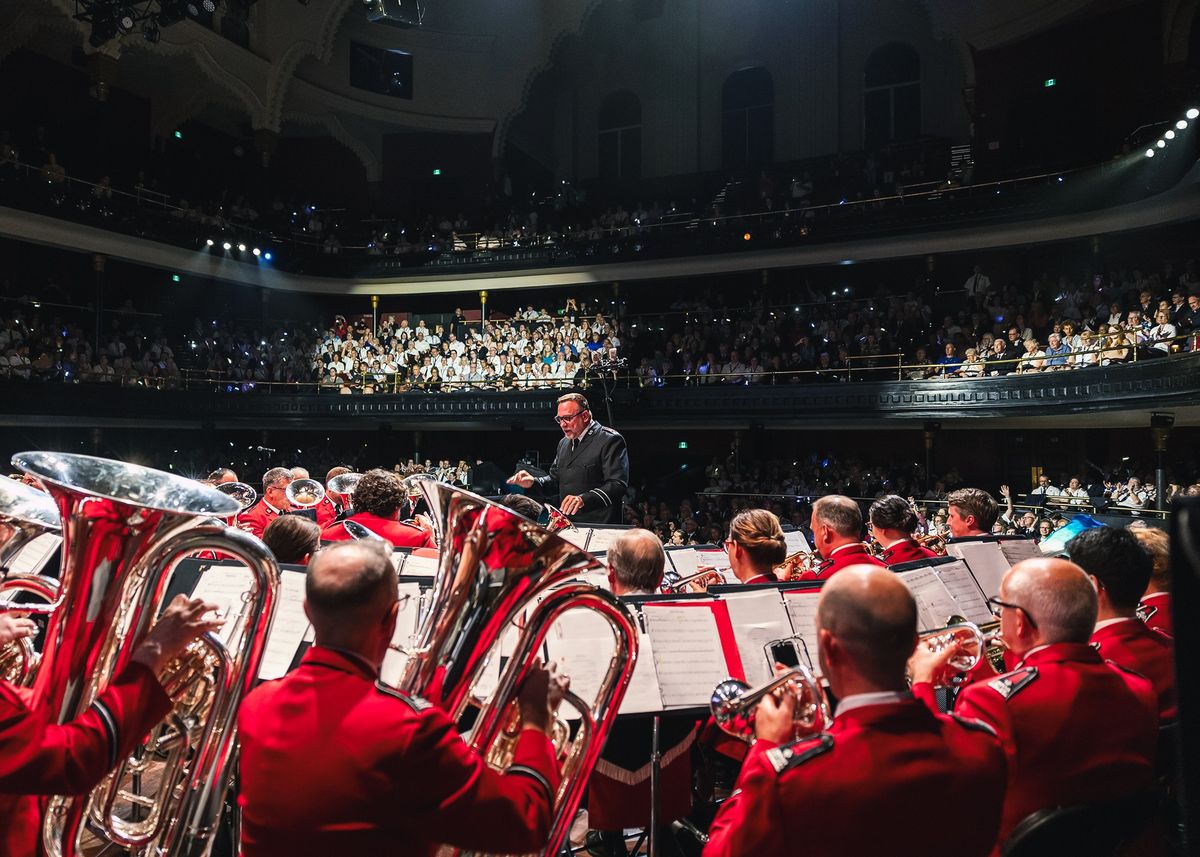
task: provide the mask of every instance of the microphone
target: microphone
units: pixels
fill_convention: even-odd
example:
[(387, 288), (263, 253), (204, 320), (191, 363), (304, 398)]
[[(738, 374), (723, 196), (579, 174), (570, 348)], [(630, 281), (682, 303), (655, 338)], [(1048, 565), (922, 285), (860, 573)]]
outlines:
[(276, 448), (270, 448), (262, 446), (254, 446), (252, 449), (257, 452), (272, 453), (272, 454), (276, 452)]

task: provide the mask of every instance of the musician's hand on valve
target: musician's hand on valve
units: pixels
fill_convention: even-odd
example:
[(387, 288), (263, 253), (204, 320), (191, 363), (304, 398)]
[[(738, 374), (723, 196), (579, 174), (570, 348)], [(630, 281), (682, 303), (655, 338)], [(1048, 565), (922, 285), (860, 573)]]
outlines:
[(573, 515), (582, 510), (584, 503), (582, 497), (575, 495), (568, 495), (562, 498), (561, 511), (565, 514), (569, 516)]
[(32, 636), (37, 633), (38, 628), (35, 622), (28, 618), (28, 614), (23, 612), (0, 613), (0, 645), (4, 645), (19, 639)]
[(523, 728), (530, 728), (548, 733), (554, 713), (569, 687), (569, 677), (559, 672), (553, 663), (548, 670), (538, 660), (526, 675), (518, 694), (518, 704)]
[(517, 485), (525, 489), (531, 488), (535, 482), (535, 478), (523, 468), (507, 480), (507, 484)]
[(795, 731), (794, 715), (795, 697), (791, 692), (783, 692), (778, 699), (772, 694), (765, 695), (758, 704), (755, 715), (755, 736), (757, 740), (767, 740), (777, 744), (788, 742), (794, 737)]
[(952, 645), (943, 646), (938, 651), (934, 651), (927, 645), (919, 642), (908, 662), (908, 671), (912, 684), (925, 683), (934, 683), (937, 678), (953, 671), (949, 664), (950, 660), (960, 653), (960, 645), (956, 643)]
[(165, 667), (195, 639), (205, 633), (219, 629), (224, 622), (223, 618), (210, 618), (208, 614), (214, 614), (219, 606), (200, 600), (177, 594), (154, 626), (146, 635), (133, 654), (132, 660), (145, 664), (156, 674), (161, 674)]

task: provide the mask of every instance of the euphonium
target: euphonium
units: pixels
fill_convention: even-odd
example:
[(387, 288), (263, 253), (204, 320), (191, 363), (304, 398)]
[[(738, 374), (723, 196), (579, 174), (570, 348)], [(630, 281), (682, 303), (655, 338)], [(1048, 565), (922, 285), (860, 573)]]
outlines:
[[(49, 857), (74, 857), (85, 816), (111, 841), (126, 849), (161, 855), (205, 855), (210, 850), (233, 765), (236, 746), (236, 711), (256, 677), (274, 609), (279, 573), (273, 558), (259, 540), (211, 518), (235, 515), (238, 503), (213, 489), (184, 478), (138, 466), (86, 456), (29, 451), (15, 455), (12, 463), (41, 480), (57, 506), (63, 526), (61, 603), (49, 620), (42, 661), (33, 686), (33, 706), (47, 709), (60, 724), (80, 716), (128, 660), (161, 609), (173, 569), (180, 559), (203, 548), (214, 548), (246, 563), (252, 582), (243, 608), (244, 622), (230, 630), (228, 650), (214, 635), (200, 639), (168, 668), (164, 686), (175, 695), (176, 707), (132, 758), (122, 763), (91, 795), (48, 797), (44, 810), (42, 844)], [(156, 792), (143, 794), (138, 771), (143, 759), (161, 752), (168, 754)]]
[(423, 614), (414, 645), (397, 686), (400, 690), (427, 698), (455, 719), (462, 713), (489, 657), (496, 657), (503, 632), (525, 611), (524, 627), (496, 689), (483, 706), (466, 741), (493, 764), (507, 765), (504, 731), (511, 719), (518, 688), (534, 663), (548, 631), (564, 613), (582, 608), (592, 610), (605, 619), (614, 636), (613, 654), (595, 700), (588, 705), (569, 693), (564, 701), (579, 709), (580, 727), (566, 749), (561, 783), (555, 800), (550, 837), (542, 854), (553, 855), (559, 850), (632, 675), (637, 653), (637, 632), (627, 609), (609, 592), (574, 580), (579, 574), (604, 568), (591, 555), (512, 511), (473, 494), (432, 480), (420, 480), (420, 488), (441, 538), (439, 568), (433, 585), (432, 609)]
[(934, 653), (953, 647), (955, 652), (947, 662), (947, 667), (943, 674), (934, 677), (933, 683), (935, 687), (952, 687), (964, 682), (964, 675), (975, 667), (986, 652), (985, 636), (978, 626), (953, 615), (951, 624), (939, 629), (924, 632), (919, 635), (918, 645), (923, 645)]
[(289, 503), (295, 508), (302, 509), (314, 508), (321, 503), (325, 496), (325, 486), (315, 479), (306, 478), (293, 480), (284, 491)]
[[(27, 544), (42, 534), (59, 532), (61, 528), (58, 510), (49, 495), (12, 479), (0, 478), (0, 612), (16, 611), (47, 615), (58, 605), (59, 588), (57, 580), (39, 575), (20, 575), (9, 572), (11, 563)], [(29, 686), (41, 659), (29, 638), (21, 638), (0, 648), (0, 678), (18, 686)], [(8, 600), (9, 593), (30, 592), (46, 602), (40, 605), (16, 604)]]
[(240, 506), (240, 511), (244, 511), (254, 505), (258, 495), (256, 490), (248, 484), (240, 482), (228, 482), (215, 485), (214, 489), (234, 499)]
[(727, 733), (748, 742), (754, 739), (757, 707), (765, 695), (785, 693), (795, 697), (793, 717), (797, 737), (821, 732), (831, 723), (832, 719), (824, 693), (807, 668), (801, 665), (789, 668), (756, 688), (752, 688), (745, 682), (731, 678), (722, 682), (714, 689), (710, 702), (711, 713), (717, 726)]
[(325, 487), (327, 495), (332, 494), (347, 498), (353, 497), (352, 496), (362, 478), (363, 474), (356, 472), (347, 472), (334, 477), (327, 482)]

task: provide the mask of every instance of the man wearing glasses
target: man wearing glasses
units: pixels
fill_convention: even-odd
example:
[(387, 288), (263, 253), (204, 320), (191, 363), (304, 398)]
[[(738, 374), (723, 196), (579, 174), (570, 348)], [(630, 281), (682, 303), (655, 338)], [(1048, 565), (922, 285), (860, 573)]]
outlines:
[[(1019, 562), (1006, 573), (997, 596), (988, 603), (999, 618), (1002, 641), (1019, 662), (1016, 669), (1001, 676), (985, 678), (962, 689), (954, 713), (986, 722), (998, 732), (1008, 756), (1009, 776), (999, 842), (1003, 842), (1023, 818), (1040, 809), (1140, 797), (1152, 786), (1158, 722), (1157, 701), (1150, 681), (1105, 660), (1088, 644), (1098, 615), (1097, 591), (1081, 567), (1062, 559), (1038, 558)], [(914, 694), (936, 707), (932, 682), (954, 651), (934, 653), (920, 645), (909, 663)]]
[(558, 495), (560, 509), (576, 523), (599, 524), (621, 523), (621, 504), (628, 487), (629, 473), (628, 456), (625, 441), (619, 433), (598, 423), (593, 417), (587, 399), (579, 393), (570, 393), (558, 398), (556, 420), (565, 435), (558, 445), (554, 462), (547, 476), (535, 477), (524, 469), (518, 472), (507, 481), (548, 499)]

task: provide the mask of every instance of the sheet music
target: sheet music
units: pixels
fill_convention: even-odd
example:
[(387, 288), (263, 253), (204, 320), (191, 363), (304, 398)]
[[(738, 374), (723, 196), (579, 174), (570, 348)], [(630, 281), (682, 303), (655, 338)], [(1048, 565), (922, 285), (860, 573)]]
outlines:
[(1009, 563), (1010, 567), (1026, 559), (1039, 558), (1044, 556), (1038, 544), (1031, 539), (1013, 539), (999, 542), (1001, 552)]
[(921, 630), (930, 630), (943, 627), (948, 624), (947, 620), (950, 616), (959, 614), (959, 607), (940, 578), (932, 567), (925, 566), (896, 574), (909, 590), (916, 602), (918, 614), (918, 625)]
[(231, 635), (239, 624), (239, 617), (244, 621), (246, 617), (242, 616), (247, 595), (253, 582), (248, 567), (240, 565), (236, 566), (214, 565), (203, 569), (191, 596), (217, 605), (217, 613), (226, 620), (224, 625), (214, 633), (225, 645), (229, 646)]
[(947, 547), (948, 554), (958, 557), (966, 562), (972, 575), (987, 597), (994, 597), (998, 595), (1000, 583), (1011, 564), (1001, 551), (999, 544), (995, 542), (971, 542), (955, 543), (951, 542)]
[(699, 564), (699, 552), (690, 548), (685, 548), (666, 552), (677, 574), (681, 577), (687, 577), (697, 573)]
[(982, 591), (965, 562), (959, 559), (954, 562), (942, 564), (933, 568), (958, 606), (958, 614), (980, 626), (993, 621), (994, 617), (987, 605)]
[(282, 570), (280, 574), (280, 586), (274, 616), (260, 665), (258, 676), (260, 680), (276, 679), (286, 674), (300, 645), (311, 626), (304, 612), (305, 583), (306, 575), (302, 572)]
[[(395, 630), (391, 643), (408, 649), (416, 631), (420, 607), (421, 595), (419, 583), (411, 582), (398, 583), (398, 596), (400, 601)], [(380, 673), (381, 680), (386, 684), (395, 687), (408, 660), (407, 654), (389, 648), (384, 657)]]
[(727, 665), (718, 632), (716, 617), (707, 604), (678, 605), (647, 603), (643, 607), (647, 630), (653, 644), (653, 658), (664, 708), (689, 707), (708, 704), (715, 686), (729, 677), (730, 669)]
[(790, 556), (798, 552), (810, 553), (812, 549), (807, 540), (803, 532), (799, 530), (784, 531), (786, 554)]
[(819, 590), (796, 590), (783, 592), (784, 605), (792, 626), (793, 634), (804, 642), (803, 658), (806, 654), (805, 662), (815, 676), (820, 676), (820, 670), (817, 645), (817, 634), (816, 615)]
[[(557, 619), (546, 636), (547, 660), (557, 663), (560, 670), (570, 676), (571, 690), (588, 702), (596, 698), (614, 652), (615, 639), (607, 621), (593, 610), (580, 608), (569, 610)], [(567, 719), (576, 719), (574, 709), (566, 705), (561, 711)]]
[(400, 552), (393, 552), (391, 556), (392, 565), (397, 574), (398, 575), (402, 573), (402, 568), (408, 555), (408, 554)]
[(623, 534), (628, 531), (625, 529), (615, 529), (593, 528), (586, 548), (587, 551), (593, 554), (606, 553), (614, 542)]
[(27, 543), (11, 561), (8, 567), (8, 572), (15, 575), (24, 574), (40, 574), (55, 552), (59, 550), (62, 540), (60, 535), (53, 533), (43, 533)]
[(723, 550), (708, 549), (706, 550), (696, 549), (695, 552), (697, 559), (698, 565), (711, 567), (723, 572), (732, 571), (727, 552)]
[(400, 571), (406, 576), (425, 576), (432, 577), (436, 575), (439, 565), (439, 557), (433, 556), (425, 556), (414, 554), (408, 554)]
[(721, 596), (727, 606), (747, 682), (753, 686), (767, 681), (774, 674), (774, 666), (769, 660), (764, 648), (770, 642), (792, 636), (792, 627), (778, 589), (733, 594)]
[(586, 550), (588, 541), (592, 531), (586, 528), (581, 529), (575, 528), (570, 528), (559, 531), (555, 534), (579, 548)]
[(618, 711), (619, 714), (629, 714), (661, 711), (663, 707), (662, 694), (657, 675), (651, 641), (649, 635), (639, 632), (639, 651), (634, 673)]

